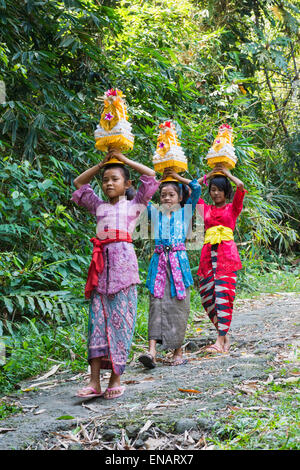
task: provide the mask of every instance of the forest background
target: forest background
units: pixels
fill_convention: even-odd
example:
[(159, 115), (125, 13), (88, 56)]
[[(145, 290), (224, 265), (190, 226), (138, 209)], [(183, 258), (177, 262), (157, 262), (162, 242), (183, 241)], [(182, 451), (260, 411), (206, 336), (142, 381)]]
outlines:
[[(86, 367), (86, 337), (88, 305), (83, 294), (91, 252), (90, 238), (94, 235), (95, 221), (91, 216), (70, 201), (74, 177), (103, 158), (95, 149), (93, 132), (100, 118), (101, 103), (99, 99), (107, 89), (117, 87), (125, 93), (136, 142), (129, 157), (151, 166), (159, 125), (164, 120), (171, 119), (176, 122), (180, 140), (188, 158), (190, 176), (199, 176), (207, 172), (205, 157), (217, 133), (219, 125), (226, 122), (233, 126), (238, 163), (234, 173), (243, 180), (248, 191), (243, 212), (239, 219), (236, 238), (244, 267), (239, 277), (239, 295), (282, 290), (299, 290), (299, 167), (299, 40), (299, 4), (282, 0), (161, 1), (39, 0), (0, 0), (0, 150), (0, 244), (0, 336), (2, 340), (2, 365), (0, 369), (0, 389), (2, 393), (13, 390), (19, 381), (47, 369), (52, 363), (64, 361), (75, 371)], [(153, 246), (149, 240), (135, 242), (140, 268), (139, 306), (134, 348), (144, 343), (147, 336), (147, 294), (144, 285)], [(189, 256), (195, 280), (199, 261), (199, 251), (190, 251)], [(198, 292), (192, 290), (192, 313), (202, 309)], [(99, 178), (93, 182), (94, 189), (101, 194), (101, 182)]]

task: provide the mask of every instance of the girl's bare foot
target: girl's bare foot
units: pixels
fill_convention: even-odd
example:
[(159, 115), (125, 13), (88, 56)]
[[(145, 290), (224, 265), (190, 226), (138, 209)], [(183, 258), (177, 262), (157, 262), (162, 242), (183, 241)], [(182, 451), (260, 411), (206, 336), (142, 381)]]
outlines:
[(205, 352), (214, 353), (223, 353), (224, 351), (224, 341), (225, 337), (223, 336), (218, 336), (217, 340), (215, 343), (215, 344), (208, 346), (205, 350)]
[(165, 361), (165, 365), (169, 365), (173, 366), (186, 364), (188, 361), (184, 359), (183, 360), (182, 347), (175, 349), (173, 355), (171, 359), (167, 361)]
[(112, 371), (108, 386), (110, 388), (119, 387), (120, 385), (120, 375), (118, 375), (113, 372)]
[(108, 386), (104, 394), (104, 398), (107, 399), (111, 399), (116, 398), (120, 396), (124, 393), (125, 389), (125, 387), (120, 385), (120, 375), (118, 375), (113, 372), (112, 371)]
[(223, 348), (219, 348), (221, 347), (216, 343), (215, 344), (208, 346), (205, 350), (205, 352), (212, 353), (223, 353)]
[(176, 349), (175, 348), (171, 361), (174, 362), (181, 362), (182, 360), (182, 349), (181, 347)]
[(93, 395), (101, 395), (101, 389), (99, 381), (98, 383), (91, 381), (89, 384), (81, 389), (79, 389), (76, 395), (80, 397), (85, 397)]

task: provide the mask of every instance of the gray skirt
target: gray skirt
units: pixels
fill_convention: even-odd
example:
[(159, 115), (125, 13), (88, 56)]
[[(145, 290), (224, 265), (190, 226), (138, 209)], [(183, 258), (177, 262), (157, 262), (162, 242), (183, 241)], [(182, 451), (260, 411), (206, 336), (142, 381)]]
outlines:
[(186, 297), (182, 300), (178, 300), (177, 297), (171, 297), (170, 274), (170, 267), (168, 262), (167, 265), (167, 277), (164, 295), (163, 299), (157, 298), (150, 294), (149, 320), (148, 325), (148, 340), (155, 340), (162, 345), (163, 349), (176, 349), (182, 346), (184, 339), (190, 312), (190, 288), (186, 288)]

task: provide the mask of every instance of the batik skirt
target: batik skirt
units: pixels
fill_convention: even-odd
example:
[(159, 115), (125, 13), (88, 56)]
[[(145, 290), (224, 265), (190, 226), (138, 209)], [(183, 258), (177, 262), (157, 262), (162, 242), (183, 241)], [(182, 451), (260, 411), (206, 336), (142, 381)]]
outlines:
[(115, 374), (120, 375), (124, 372), (131, 344), (136, 321), (137, 305), (137, 290), (135, 284), (112, 295), (106, 295), (95, 292), (93, 292), (90, 304), (88, 331), (88, 358), (89, 362), (94, 358), (101, 358), (101, 369), (112, 369)]
[(237, 275), (236, 271), (216, 277), (216, 271), (218, 263), (223, 261), (218, 260), (218, 244), (211, 246), (211, 260), (212, 266), (206, 277), (200, 277), (200, 291), (202, 304), (210, 319), (216, 328), (220, 336), (224, 336), (227, 334), (231, 324), (234, 298), (235, 298), (235, 292)]
[(190, 289), (186, 287), (186, 297), (179, 301), (176, 296), (172, 297), (171, 298), (170, 269), (169, 263), (167, 263), (166, 283), (163, 298), (158, 298), (150, 294), (150, 303), (148, 329), (148, 340), (152, 339), (157, 341), (157, 343), (162, 344), (163, 349), (176, 349), (182, 346), (186, 331), (190, 310)]

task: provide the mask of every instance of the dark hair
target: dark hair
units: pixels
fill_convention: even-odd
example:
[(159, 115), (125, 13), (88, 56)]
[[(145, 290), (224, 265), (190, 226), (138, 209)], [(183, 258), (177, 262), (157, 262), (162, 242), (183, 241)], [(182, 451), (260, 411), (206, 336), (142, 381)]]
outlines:
[(182, 200), (180, 202), (181, 207), (183, 207), (188, 199), (189, 197), (189, 191), (187, 186), (183, 184), (171, 181), (167, 181), (159, 185), (159, 193), (161, 193), (161, 190), (165, 187), (169, 185), (170, 185), (174, 188), (177, 193), (179, 197), (182, 196)]
[(230, 200), (232, 196), (233, 192), (231, 184), (227, 177), (220, 175), (216, 176), (210, 180), (209, 185), (209, 194), (211, 190), (211, 186), (213, 185), (217, 186), (219, 190), (223, 191), (226, 198)]
[[(103, 178), (105, 171), (109, 169), (116, 168), (120, 169), (122, 171), (124, 178), (124, 179), (126, 183), (129, 179), (130, 181), (130, 173), (128, 169), (125, 165), (114, 163), (109, 164), (105, 165), (102, 174), (102, 178)], [(128, 200), (132, 200), (135, 196), (136, 192), (134, 188), (131, 185), (125, 192), (126, 197)]]

